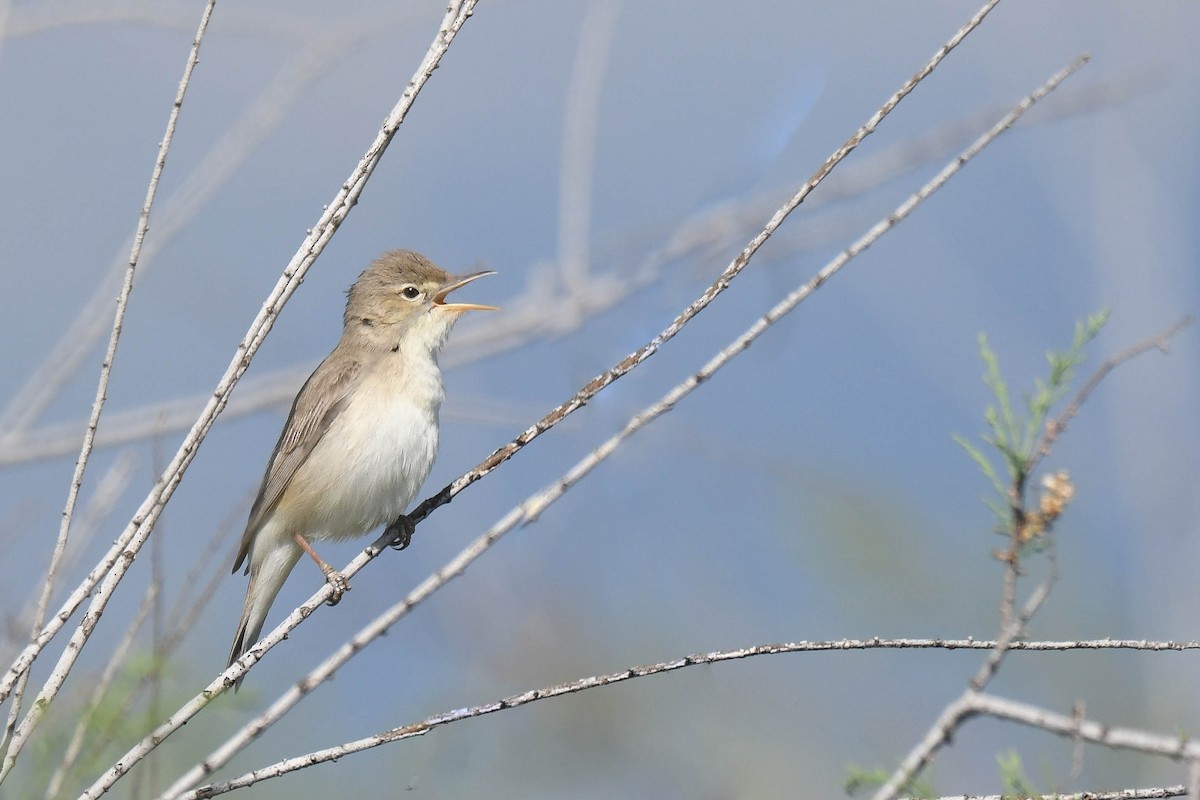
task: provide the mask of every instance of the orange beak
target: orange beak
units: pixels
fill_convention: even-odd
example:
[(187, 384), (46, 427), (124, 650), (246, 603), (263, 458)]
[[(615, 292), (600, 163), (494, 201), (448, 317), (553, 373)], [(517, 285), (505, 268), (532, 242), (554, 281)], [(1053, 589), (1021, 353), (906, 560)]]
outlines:
[(434, 306), (443, 308), (448, 311), (463, 312), (470, 310), (499, 310), (497, 306), (469, 303), (447, 303), (446, 298), (453, 291), (481, 277), (497, 274), (493, 271), (487, 270), (463, 276), (457, 276), (453, 277), (439, 289), (432, 299)]

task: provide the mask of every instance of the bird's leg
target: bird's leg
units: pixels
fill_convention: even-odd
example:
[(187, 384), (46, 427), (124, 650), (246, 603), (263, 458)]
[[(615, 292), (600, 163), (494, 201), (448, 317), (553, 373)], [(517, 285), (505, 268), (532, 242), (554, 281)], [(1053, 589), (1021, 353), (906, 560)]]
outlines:
[(331, 566), (321, 559), (305, 538), (297, 532), (293, 537), (296, 542), (313, 560), (322, 571), (333, 592), (326, 604), (333, 607), (339, 603), (344, 593), (350, 589), (350, 585), (344, 576)]
[(388, 545), (398, 550), (406, 549), (409, 545), (415, 531), (415, 524), (410, 520), (408, 516), (401, 514), (394, 522), (389, 525), (384, 532), (392, 537)]

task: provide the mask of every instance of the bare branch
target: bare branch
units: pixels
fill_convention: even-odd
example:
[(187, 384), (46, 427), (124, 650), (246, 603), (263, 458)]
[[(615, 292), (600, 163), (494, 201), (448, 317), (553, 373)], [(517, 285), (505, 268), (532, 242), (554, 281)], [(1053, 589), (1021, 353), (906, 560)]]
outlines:
[(1062, 714), (1017, 701), (981, 693), (970, 698), (970, 713), (981, 714), (1016, 722), (1065, 737), (1081, 739), (1090, 743), (1116, 749), (1126, 749), (1181, 760), (1195, 761), (1200, 759), (1200, 742), (1189, 738), (1186, 734), (1171, 736), (1137, 729), (1106, 725), (1069, 714)]
[[(1057, 793), (1041, 795), (1043, 797), (1058, 800), (1154, 800), (1184, 796), (1188, 794), (1187, 788), (1182, 785), (1177, 786), (1142, 789), (1131, 789), (1111, 791), (1087, 791), (1072, 793)], [(961, 795), (937, 798), (937, 800), (1012, 800), (1011, 795)]]
[[(838, 652), (851, 650), (902, 649), (988, 650), (996, 647), (997, 642), (966, 639), (886, 639), (876, 638), (766, 644), (732, 650), (693, 654), (682, 658), (634, 667), (605, 675), (600, 675), (520, 693), (493, 702), (433, 715), (420, 722), (396, 728), (368, 737), (281, 761), (223, 782), (201, 787), (180, 795), (163, 795), (178, 800), (194, 800), (212, 797), (313, 765), (332, 761), (382, 745), (423, 735), (440, 726), (551, 698), (700, 665), (709, 665), (759, 656), (803, 652)], [(1119, 642), (1112, 639), (1073, 642), (1061, 641), (1015, 642), (1011, 649), (1043, 651), (1086, 649), (1117, 649), (1184, 650), (1200, 649), (1200, 642)]]
[[(970, 682), (971, 689), (976, 692), (982, 691), (994, 676), (1005, 656), (1022, 634), (1026, 625), (1044, 603), (1060, 574), (1052, 556), (1050, 572), (1030, 596), (1019, 614), (1012, 616), (1003, 624), (999, 639), (980, 669)], [(1015, 568), (1010, 564), (1008, 574), (1015, 574)]]

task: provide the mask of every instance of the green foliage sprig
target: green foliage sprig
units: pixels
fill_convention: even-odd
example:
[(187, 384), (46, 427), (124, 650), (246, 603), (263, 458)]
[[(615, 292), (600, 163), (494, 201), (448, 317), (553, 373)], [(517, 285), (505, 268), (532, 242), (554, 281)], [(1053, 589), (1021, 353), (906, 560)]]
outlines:
[(986, 498), (985, 502), (998, 518), (998, 531), (1012, 535), (1024, 522), (1024, 492), (1044, 436), (1050, 413), (1066, 395), (1074, 378), (1076, 369), (1086, 358), (1085, 348), (1098, 334), (1110, 317), (1107, 309), (1076, 323), (1072, 342), (1066, 350), (1046, 352), (1050, 369), (1046, 379), (1035, 379), (1033, 392), (1024, 395), (1024, 408), (1018, 411), (1012, 402), (1008, 383), (1001, 372), (998, 358), (983, 332), (979, 336), (980, 355), (985, 365), (984, 381), (996, 399), (986, 408), (985, 419), (988, 431), (981, 436), (982, 441), (998, 452), (1007, 480), (1001, 479), (1001, 473), (981, 448), (958, 434), (953, 437), (990, 481), (998, 498)]

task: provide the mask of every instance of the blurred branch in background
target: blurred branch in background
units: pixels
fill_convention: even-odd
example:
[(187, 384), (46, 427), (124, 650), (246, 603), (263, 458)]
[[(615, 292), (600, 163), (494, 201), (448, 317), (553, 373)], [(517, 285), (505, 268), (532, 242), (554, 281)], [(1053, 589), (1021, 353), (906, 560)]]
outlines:
[[(59, 565), (60, 573), (71, 574), (83, 551), (107, 522), (116, 504), (128, 489), (141, 457), (130, 449), (121, 453), (105, 472), (97, 483), (94, 491), (73, 524), (73, 546), (66, 551)], [(21, 647), (26, 644), (36, 615), (35, 599), (30, 598), (24, 609), (14, 615), (5, 615), (3, 635), (7, 646), (19, 642)], [(5, 647), (5, 657), (16, 655)]]
[[(751, 235), (756, 225), (776, 208), (784, 189), (758, 191), (718, 206), (699, 210), (678, 223), (663, 244), (641, 257), (630, 250), (630, 231), (624, 231), (597, 246), (601, 256), (588, 257), (593, 269), (574, 283), (566, 280), (563, 260), (530, 268), (523, 292), (505, 303), (505, 314), (461, 329), (447, 347), (442, 362), (447, 369), (459, 368), (540, 341), (556, 340), (577, 332), (586, 322), (614, 308), (630, 296), (660, 281), (673, 267), (707, 264)], [(839, 169), (824, 182), (822, 192), (806, 201), (810, 211), (867, 196), (882, 185), (934, 163), (965, 144), (1002, 111), (987, 110), (883, 148)], [(276, 80), (287, 88), (287, 103), (265, 93), (246, 114), (261, 117), (275, 109), (271, 123), (242, 120), (237, 135), (227, 135), (184, 182), (184, 187), (168, 201), (143, 252), (142, 273), (168, 240), (178, 234), (240, 162), (249, 157), (257, 136), (265, 135), (302, 88), (294, 75)], [(189, 428), (211, 395), (206, 392), (165, 399), (159, 398), (129, 409), (109, 410), (94, 442), (99, 449)], [(39, 461), (75, 452), (85, 419), (8, 430), (0, 426), (0, 467)], [(286, 409), (317, 362), (306, 363), (245, 378), (219, 419), (225, 421), (266, 409)], [(1020, 124), (1047, 124), (1069, 116), (1092, 114), (1122, 103), (1151, 84), (1145, 76), (1133, 76), (1124, 81), (1061, 89), (1054, 105), (1031, 112)], [(845, 239), (861, 228), (867, 213), (846, 207), (799, 219), (776, 235), (776, 253), (798, 254), (813, 251)], [(57, 350), (44, 364), (75, 362), (73, 369), (48, 379), (62, 386), (86, 355), (85, 340), (92, 347), (102, 327), (94, 334), (74, 329), (59, 342), (79, 355), (66, 356)], [(103, 320), (112, 293), (105, 282), (77, 318)], [(305, 81), (319, 75), (326, 63), (305, 51)], [(346, 48), (355, 42), (349, 31), (361, 32), (366, 22), (347, 27)], [(239, 150), (220, 155), (226, 144)], [(192, 185), (201, 180), (212, 188)], [(8, 406), (22, 405), (15, 398)]]
[(590, 263), (592, 182), (594, 171), (601, 91), (610, 56), (621, 4), (619, 0), (589, 0), (581, 26), (581, 36), (567, 93), (560, 174), (560, 193), (558, 227), (558, 260), (564, 284), (570, 294), (578, 296), (586, 293)]

